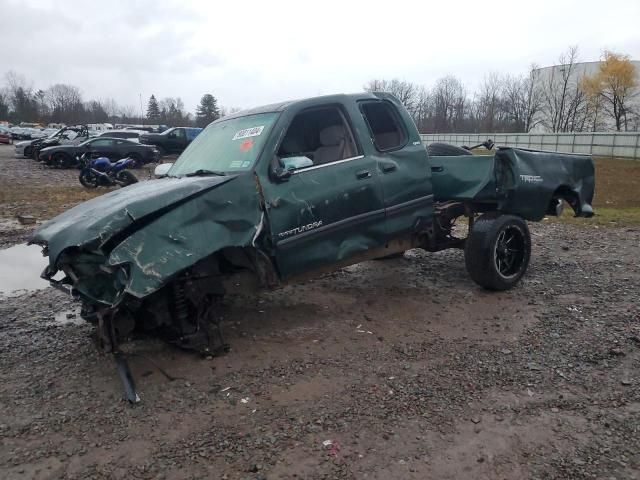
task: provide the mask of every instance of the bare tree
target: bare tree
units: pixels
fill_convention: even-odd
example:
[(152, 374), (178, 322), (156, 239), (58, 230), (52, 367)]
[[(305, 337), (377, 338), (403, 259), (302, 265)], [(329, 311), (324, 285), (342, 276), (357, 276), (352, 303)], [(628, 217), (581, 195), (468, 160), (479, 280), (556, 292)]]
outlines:
[(452, 76), (447, 76), (437, 80), (432, 92), (434, 116), (434, 129), (435, 133), (440, 133), (455, 132), (462, 122), (465, 116), (465, 110), (467, 101), (465, 88), (457, 78)]
[(33, 95), (33, 88), (31, 83), (27, 81), (25, 77), (13, 71), (8, 71), (5, 75), (6, 88), (8, 101), (12, 111), (12, 116), (15, 121), (37, 121), (38, 113), (37, 103)]
[(72, 85), (62, 84), (56, 84), (47, 89), (46, 94), (50, 110), (52, 116), (60, 121), (67, 123), (73, 123), (81, 121), (83, 116), (84, 111), (81, 92), (78, 87)]
[(413, 83), (397, 79), (388, 80), (380, 79), (373, 79), (364, 86), (364, 90), (370, 92), (387, 92), (392, 94), (399, 99), (411, 114), (413, 113), (419, 98), (420, 87)]
[(516, 132), (528, 132), (537, 125), (538, 121), (537, 117), (542, 105), (542, 100), (539, 87), (535, 77), (537, 66), (532, 64), (528, 75), (518, 76), (505, 76), (503, 80), (501, 96), (502, 100), (501, 107), (505, 115), (509, 130)]
[(501, 102), (501, 95), (503, 87), (503, 81), (498, 73), (493, 72), (484, 77), (483, 81), (477, 94), (474, 103), (474, 107), (479, 125), (479, 129), (484, 132), (493, 132), (497, 131), (501, 110), (500, 106)]
[(569, 48), (567, 52), (560, 55), (558, 67), (552, 68), (547, 78), (541, 79), (541, 89), (543, 102), (541, 123), (553, 132), (562, 132), (569, 131), (576, 123), (576, 118), (585, 100), (580, 88), (576, 73), (576, 64), (578, 60), (578, 50), (577, 45)]

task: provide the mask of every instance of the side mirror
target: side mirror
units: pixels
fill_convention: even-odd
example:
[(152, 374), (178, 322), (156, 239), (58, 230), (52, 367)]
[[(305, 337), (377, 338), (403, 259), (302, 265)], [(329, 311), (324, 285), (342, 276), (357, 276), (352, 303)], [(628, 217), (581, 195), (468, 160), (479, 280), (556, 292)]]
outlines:
[(282, 182), (287, 181), (291, 177), (293, 170), (285, 169), (280, 158), (276, 154), (272, 159), (270, 163), (269, 174), (270, 178), (274, 181), (278, 182)]
[(162, 163), (164, 164), (157, 165), (154, 170), (154, 175), (158, 178), (160, 178), (166, 176), (173, 165), (173, 163)]

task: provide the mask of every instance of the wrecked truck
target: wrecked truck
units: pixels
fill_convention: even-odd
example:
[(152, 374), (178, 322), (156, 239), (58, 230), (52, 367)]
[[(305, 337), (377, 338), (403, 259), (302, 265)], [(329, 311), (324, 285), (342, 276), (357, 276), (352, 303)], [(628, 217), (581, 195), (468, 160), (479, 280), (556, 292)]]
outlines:
[[(98, 325), (97, 332), (106, 348), (117, 351), (117, 345), (138, 332), (157, 335), (181, 347), (210, 353), (225, 344), (215, 317), (216, 305), (225, 293), (277, 287), (300, 279), (371, 259), (387, 257), (416, 247), (432, 252), (450, 248), (463, 249), (466, 268), (472, 280), (483, 288), (500, 291), (515, 287), (527, 269), (532, 249), (527, 221), (539, 221), (547, 215), (559, 215), (565, 201), (581, 218), (593, 216), (594, 168), (591, 156), (500, 147), (493, 155), (455, 155), (430, 157), (407, 110), (394, 96), (383, 93), (327, 96), (274, 104), (229, 115), (210, 124), (173, 164), (160, 165), (164, 177), (135, 184), (80, 204), (37, 228), (30, 242), (41, 245), (50, 262), (42, 275), (53, 285), (81, 299), (83, 318)], [(454, 227), (457, 218), (467, 217), (467, 235), (457, 236)]]

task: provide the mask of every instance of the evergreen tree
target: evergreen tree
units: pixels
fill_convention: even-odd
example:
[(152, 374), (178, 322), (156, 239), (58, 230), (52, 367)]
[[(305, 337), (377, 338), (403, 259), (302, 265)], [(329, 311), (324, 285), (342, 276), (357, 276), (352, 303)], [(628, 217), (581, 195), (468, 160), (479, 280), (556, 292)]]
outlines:
[(158, 103), (154, 95), (152, 94), (148, 102), (147, 114), (146, 115), (148, 119), (153, 121), (158, 122), (160, 118), (160, 111)]
[(196, 109), (196, 126), (204, 128), (210, 123), (220, 118), (220, 112), (217, 104), (217, 100), (212, 94), (204, 94), (201, 99), (200, 103)]

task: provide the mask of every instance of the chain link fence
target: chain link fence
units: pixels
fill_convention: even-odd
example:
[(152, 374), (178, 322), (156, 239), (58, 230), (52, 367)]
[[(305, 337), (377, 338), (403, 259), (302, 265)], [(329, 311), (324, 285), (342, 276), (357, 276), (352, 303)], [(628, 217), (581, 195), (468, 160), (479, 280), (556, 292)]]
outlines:
[(528, 134), (521, 133), (467, 134), (421, 134), (423, 143), (442, 142), (460, 146), (474, 146), (490, 138), (495, 142), (496, 146), (515, 147), (539, 150), (556, 151), (570, 153), (585, 153), (603, 157), (616, 157), (634, 159), (640, 159), (640, 133), (625, 133), (596, 132), (592, 133), (550, 133), (538, 134), (534, 133)]

